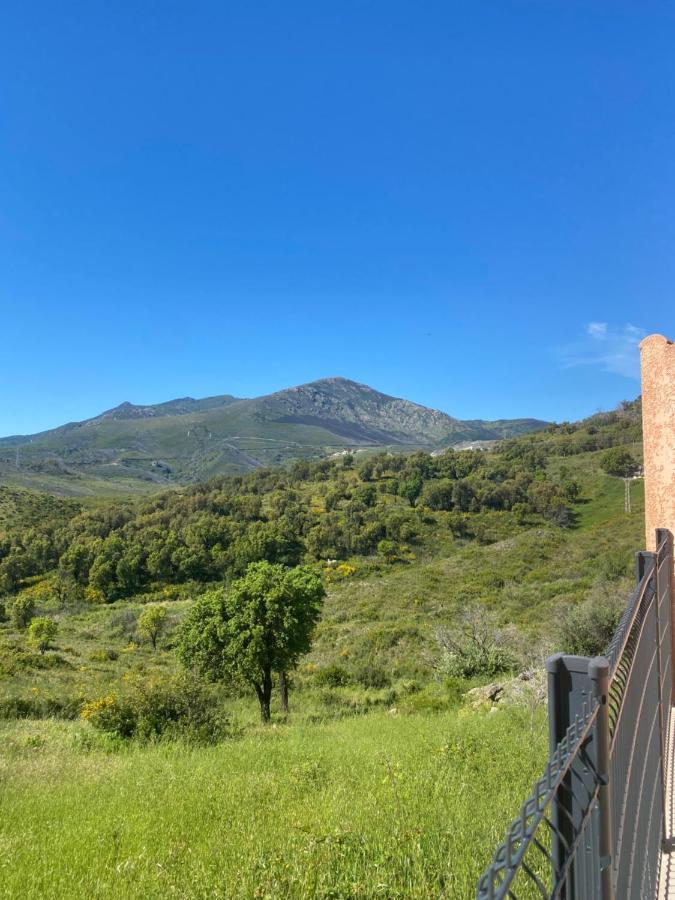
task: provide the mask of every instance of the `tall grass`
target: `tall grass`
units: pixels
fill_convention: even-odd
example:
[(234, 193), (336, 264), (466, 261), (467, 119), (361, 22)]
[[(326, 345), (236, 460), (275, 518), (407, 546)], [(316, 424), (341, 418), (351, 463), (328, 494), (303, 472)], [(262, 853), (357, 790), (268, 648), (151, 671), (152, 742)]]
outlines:
[(383, 712), (321, 725), (293, 725), (250, 732), (242, 739), (208, 748), (192, 748), (176, 743), (108, 752), (90, 743), (92, 734), (80, 723), (23, 721), (3, 725), (0, 734), (0, 896), (16, 898), (167, 898), (267, 898), (472, 897), (477, 877), (542, 765), (546, 750), (541, 718), (513, 708), (489, 714), (394, 715)]

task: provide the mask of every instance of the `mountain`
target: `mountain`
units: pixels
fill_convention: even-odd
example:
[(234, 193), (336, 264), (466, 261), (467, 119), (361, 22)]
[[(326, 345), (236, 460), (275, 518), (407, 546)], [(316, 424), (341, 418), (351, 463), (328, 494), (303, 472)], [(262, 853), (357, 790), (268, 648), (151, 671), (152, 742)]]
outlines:
[(533, 419), (488, 421), (461, 421), (445, 413), (381, 393), (365, 385), (339, 377), (323, 379), (253, 399), (240, 399), (227, 395), (198, 399), (187, 397), (153, 405), (123, 403), (92, 418), (33, 435), (0, 438), (0, 482), (19, 484), (49, 491), (76, 495), (140, 492), (173, 483), (188, 483), (218, 474), (236, 474), (302, 457), (317, 458), (350, 448), (356, 451), (372, 448), (437, 450), (449, 446), (498, 440), (544, 427), (547, 423)]

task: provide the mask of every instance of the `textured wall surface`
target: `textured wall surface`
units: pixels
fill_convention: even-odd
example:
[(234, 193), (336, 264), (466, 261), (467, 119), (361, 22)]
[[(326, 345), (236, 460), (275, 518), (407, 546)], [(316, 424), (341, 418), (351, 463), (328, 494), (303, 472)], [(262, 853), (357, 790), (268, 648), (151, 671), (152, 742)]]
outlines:
[(675, 344), (660, 335), (650, 335), (641, 344), (644, 458), (645, 462), (646, 536), (648, 549), (655, 550), (655, 529), (659, 527), (667, 528), (675, 535)]

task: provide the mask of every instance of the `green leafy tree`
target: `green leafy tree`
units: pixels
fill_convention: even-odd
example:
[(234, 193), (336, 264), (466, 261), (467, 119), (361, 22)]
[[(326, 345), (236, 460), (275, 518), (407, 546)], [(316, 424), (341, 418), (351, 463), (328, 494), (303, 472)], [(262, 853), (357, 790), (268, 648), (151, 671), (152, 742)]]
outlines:
[(454, 505), (453, 500), (453, 494), (455, 483), (449, 479), (442, 479), (430, 482), (426, 485), (422, 495), (422, 502), (431, 509), (435, 511), (443, 510), (448, 511), (452, 510)]
[(387, 563), (391, 563), (395, 562), (398, 556), (398, 549), (396, 543), (387, 539), (381, 539), (377, 545), (377, 551), (380, 556), (382, 556)]
[(58, 631), (58, 624), (53, 620), (46, 617), (36, 617), (29, 624), (27, 642), (42, 654), (49, 648)]
[(423, 489), (423, 479), (417, 474), (413, 474), (412, 476), (400, 482), (399, 489), (399, 495), (407, 499), (411, 507), (414, 507)]
[(10, 608), (10, 615), (12, 623), (17, 629), (22, 630), (28, 626), (35, 613), (35, 603), (33, 598), (27, 594), (20, 594), (14, 600)]
[(138, 618), (138, 629), (141, 634), (150, 641), (154, 650), (157, 650), (157, 642), (166, 629), (167, 619), (167, 611), (165, 607), (160, 605), (155, 604), (146, 607)]
[(474, 493), (470, 484), (464, 480), (460, 480), (453, 486), (452, 501), (453, 509), (463, 512), (470, 511), (474, 497)]
[(254, 689), (259, 700), (262, 722), (269, 722), (274, 672), (287, 673), (295, 667), (300, 656), (309, 651), (312, 631), (319, 615), (325, 591), (320, 578), (307, 567), (288, 569), (281, 565), (259, 562), (249, 566), (244, 576), (233, 583), (227, 592), (216, 590), (203, 595), (191, 609), (181, 629), (177, 651), (184, 665), (194, 667), (213, 680), (234, 679), (250, 684)]
[(606, 451), (602, 456), (600, 460), (600, 467), (608, 474), (620, 477), (629, 477), (635, 474), (638, 469), (638, 463), (628, 450), (620, 448), (613, 448)]

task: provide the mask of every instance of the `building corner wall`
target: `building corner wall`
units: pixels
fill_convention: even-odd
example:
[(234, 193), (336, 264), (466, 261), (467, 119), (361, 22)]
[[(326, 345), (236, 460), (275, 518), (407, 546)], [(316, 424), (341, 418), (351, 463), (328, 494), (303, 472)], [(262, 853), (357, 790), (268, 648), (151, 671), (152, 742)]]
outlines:
[(645, 520), (647, 549), (655, 550), (655, 532), (657, 528), (665, 528), (675, 535), (675, 343), (660, 335), (650, 335), (640, 344), (642, 376), (642, 402), (645, 490)]

